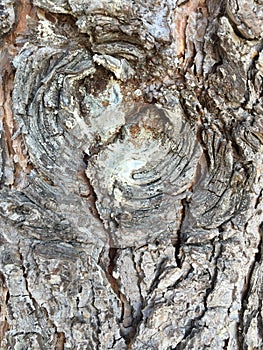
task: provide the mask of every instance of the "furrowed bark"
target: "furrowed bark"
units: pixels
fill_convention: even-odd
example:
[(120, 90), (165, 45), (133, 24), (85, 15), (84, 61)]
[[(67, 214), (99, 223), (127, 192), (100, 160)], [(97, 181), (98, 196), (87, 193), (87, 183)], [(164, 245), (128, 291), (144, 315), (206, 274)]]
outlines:
[(263, 143), (262, 94), (263, 60), (262, 46), (263, 12), (262, 1), (230, 0), (147, 1), (33, 0), (14, 1), (2, 0), (0, 4), (0, 67), (1, 71), (0, 104), (0, 349), (148, 349), (169, 350), (192, 349), (259, 349), (263, 348), (262, 319), (262, 249), (263, 217), (262, 207), (263, 179), (262, 157)]

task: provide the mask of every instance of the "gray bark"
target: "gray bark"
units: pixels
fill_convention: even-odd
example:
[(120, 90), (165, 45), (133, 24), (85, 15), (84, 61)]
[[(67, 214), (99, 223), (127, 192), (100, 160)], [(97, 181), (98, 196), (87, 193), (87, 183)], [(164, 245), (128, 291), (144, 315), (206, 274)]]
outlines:
[(262, 100), (263, 56), (262, 46), (263, 11), (262, 0), (156, 0), (138, 1), (44, 0), (22, 1), (0, 0), (0, 63), (1, 75), (0, 98), (0, 318), (0, 349), (148, 349), (169, 350), (192, 349), (263, 349), (263, 321), (262, 238), (263, 226), (262, 197), (263, 180), (262, 163), (263, 135)]

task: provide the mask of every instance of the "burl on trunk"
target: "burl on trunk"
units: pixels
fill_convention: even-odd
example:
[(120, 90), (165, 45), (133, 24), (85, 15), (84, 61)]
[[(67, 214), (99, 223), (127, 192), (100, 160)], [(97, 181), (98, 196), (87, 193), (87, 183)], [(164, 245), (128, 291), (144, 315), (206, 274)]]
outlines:
[(82, 349), (179, 350), (183, 349), (242, 350), (263, 349), (262, 301), (263, 297), (262, 257), (263, 119), (262, 91), (263, 71), (263, 0), (31, 0), (0, 0), (0, 315), (0, 350), (43, 350)]

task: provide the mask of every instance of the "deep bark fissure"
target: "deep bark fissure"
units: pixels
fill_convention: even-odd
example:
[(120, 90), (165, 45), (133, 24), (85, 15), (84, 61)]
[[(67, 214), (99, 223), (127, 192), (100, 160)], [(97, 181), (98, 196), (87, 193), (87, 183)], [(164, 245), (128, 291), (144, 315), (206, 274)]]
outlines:
[(1, 314), (0, 331), (0, 346), (3, 338), (4, 338), (5, 334), (8, 329), (7, 314), (8, 303), (10, 298), (10, 295), (9, 290), (6, 285), (6, 280), (4, 275), (0, 272), (1, 287), (2, 291), (1, 295), (0, 316)]
[(140, 285), (141, 279), (139, 275), (139, 274), (136, 263), (135, 262), (134, 250), (132, 248), (132, 255), (134, 267), (137, 273), (137, 283), (140, 295), (140, 300), (141, 304), (140, 307), (132, 321), (133, 332), (131, 334), (127, 343), (128, 349), (132, 349), (132, 343), (134, 342), (136, 335), (137, 334), (141, 323), (142, 323), (143, 319), (142, 309), (144, 308), (144, 299), (143, 299)]
[(93, 336), (96, 337), (96, 350), (100, 350), (99, 349), (101, 345), (100, 340), (101, 326), (101, 322), (99, 316), (99, 311), (95, 305), (96, 300), (96, 296), (95, 292), (92, 287), (92, 306), (95, 311), (96, 325), (95, 327), (96, 335)]
[[(220, 245), (220, 247), (214, 250), (212, 253), (211, 259), (214, 260), (214, 265), (215, 265), (213, 273), (210, 280), (210, 287), (206, 289), (205, 295), (204, 295), (203, 299), (203, 303), (202, 303), (204, 307), (200, 315), (195, 318), (190, 320), (188, 325), (186, 325), (183, 339), (172, 349), (175, 350), (181, 350), (185, 349), (187, 345), (187, 341), (188, 341), (194, 338), (197, 333), (201, 331), (204, 325), (200, 324), (201, 319), (202, 320), (206, 313), (208, 309), (207, 304), (207, 300), (211, 293), (214, 289), (217, 282), (217, 277), (218, 273), (217, 266), (217, 261), (220, 257), (222, 252), (222, 245)], [(214, 241), (213, 246), (215, 243)]]
[(110, 247), (109, 250), (109, 263), (107, 273), (107, 277), (112, 289), (117, 296), (120, 301), (121, 305), (121, 317), (118, 321), (120, 328), (120, 335), (124, 338), (128, 348), (130, 343), (131, 343), (136, 331), (136, 327), (134, 324), (135, 319), (132, 319), (132, 327), (130, 324), (126, 325), (125, 322), (125, 318), (130, 316), (131, 316), (133, 311), (131, 306), (125, 294), (122, 293), (120, 289), (120, 281), (114, 277), (114, 269), (116, 268), (116, 264), (118, 260), (118, 254), (119, 248)]
[[(262, 301), (260, 301), (261, 306), (259, 308), (254, 314), (250, 316), (250, 320), (248, 319), (245, 326), (244, 321), (244, 315), (247, 308), (248, 301), (251, 295), (251, 284), (253, 276), (253, 273), (256, 267), (262, 260), (262, 249), (263, 241), (262, 243), (263, 227), (263, 222), (259, 228), (260, 239), (258, 244), (257, 251), (254, 255), (254, 258), (251, 265), (245, 280), (244, 282), (244, 286), (242, 294), (241, 303), (242, 306), (239, 313), (239, 319), (237, 324), (238, 344), (240, 350), (247, 350), (248, 346), (245, 343), (244, 338), (244, 334), (246, 334), (251, 321), (253, 317), (258, 313), (260, 321), (259, 323), (262, 323), (262, 318), (260, 314), (262, 305)], [(263, 291), (262, 294), (263, 296)]]
[(180, 226), (178, 230), (177, 231), (176, 236), (173, 240), (172, 238), (172, 243), (175, 248), (175, 257), (178, 268), (181, 268), (184, 260), (183, 256), (179, 256), (182, 254), (181, 249), (182, 245), (183, 247), (185, 237), (182, 230), (184, 221), (185, 220), (188, 206), (188, 203), (186, 199), (184, 199), (181, 201), (182, 205), (182, 210), (181, 208), (182, 214), (181, 212)]
[(169, 350), (209, 348), (226, 350), (263, 348), (262, 298), (261, 278), (262, 272), (262, 124), (262, 11), (259, 1), (197, 0), (170, 2), (151, 0), (145, 2), (127, 1), (88, 1), (2, 0), (0, 8), (0, 172), (0, 305), (1, 314), (0, 332), (1, 350), (13, 348), (70, 350), (74, 348), (89, 349)]

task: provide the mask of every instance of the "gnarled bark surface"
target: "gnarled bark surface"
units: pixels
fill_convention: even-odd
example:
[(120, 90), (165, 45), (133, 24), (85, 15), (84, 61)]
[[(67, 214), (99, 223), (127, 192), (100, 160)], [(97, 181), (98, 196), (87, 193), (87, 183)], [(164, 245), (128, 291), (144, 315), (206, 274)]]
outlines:
[(263, 10), (262, 1), (240, 0), (137, 1), (45, 0), (0, 0), (0, 67), (1, 71), (0, 104), (0, 228), (0, 308), (0, 349), (156, 349), (160, 350), (199, 349), (263, 349), (262, 212), (263, 169), (262, 164), (263, 135), (262, 104), (263, 54), (262, 48)]

